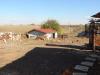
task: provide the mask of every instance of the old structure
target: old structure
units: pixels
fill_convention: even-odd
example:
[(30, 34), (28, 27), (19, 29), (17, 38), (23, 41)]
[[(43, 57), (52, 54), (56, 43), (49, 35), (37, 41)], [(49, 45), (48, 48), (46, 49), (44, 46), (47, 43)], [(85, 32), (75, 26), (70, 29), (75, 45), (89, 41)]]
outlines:
[(93, 17), (91, 21), (90, 20), (89, 31), (89, 47), (95, 51), (96, 46), (100, 46), (100, 12), (92, 16)]
[(49, 29), (34, 29), (32, 30), (27, 33), (29, 39), (30, 38), (35, 39), (40, 37), (44, 39), (57, 38), (57, 32), (55, 30)]
[(21, 34), (19, 34), (12, 32), (0, 32), (0, 40), (3, 41), (5, 42), (3, 43), (7, 43), (7, 39), (8, 40), (15, 41), (13, 40), (21, 41)]

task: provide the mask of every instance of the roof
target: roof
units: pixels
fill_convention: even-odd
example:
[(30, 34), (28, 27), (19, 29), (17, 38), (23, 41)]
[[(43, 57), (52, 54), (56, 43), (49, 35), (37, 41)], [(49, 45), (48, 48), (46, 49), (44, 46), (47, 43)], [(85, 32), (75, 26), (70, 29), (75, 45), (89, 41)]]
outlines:
[(35, 31), (33, 30), (45, 33), (52, 33), (57, 32), (55, 30), (51, 29), (34, 29), (28, 32), (30, 32)]
[(96, 18), (100, 18), (100, 12), (96, 13), (97, 14), (90, 16)]
[(95, 20), (92, 19), (88, 22), (100, 22), (100, 19), (93, 19)]
[(98, 19), (94, 22), (100, 22), (100, 19)]

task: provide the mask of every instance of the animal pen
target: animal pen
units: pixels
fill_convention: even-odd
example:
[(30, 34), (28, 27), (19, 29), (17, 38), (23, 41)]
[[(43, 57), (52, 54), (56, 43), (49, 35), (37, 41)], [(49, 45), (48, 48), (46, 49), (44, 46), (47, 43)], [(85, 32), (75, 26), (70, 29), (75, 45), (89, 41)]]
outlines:
[(96, 51), (96, 47), (99, 47), (100, 45), (100, 12), (90, 17), (94, 18), (90, 21), (89, 28), (89, 45), (90, 49), (91, 49), (95, 52)]

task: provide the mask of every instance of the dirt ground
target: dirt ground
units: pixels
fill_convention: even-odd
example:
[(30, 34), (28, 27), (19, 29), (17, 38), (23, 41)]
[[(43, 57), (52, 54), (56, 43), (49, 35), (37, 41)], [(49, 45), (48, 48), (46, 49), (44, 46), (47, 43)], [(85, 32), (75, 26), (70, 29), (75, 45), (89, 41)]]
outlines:
[(19, 42), (20, 41), (7, 41), (7, 43), (5, 43), (1, 41), (0, 44), (0, 67), (4, 66), (5, 65), (21, 57), (29, 51), (38, 46), (43, 46), (44, 45), (42, 41), (41, 40), (39, 41), (38, 39), (38, 43), (36, 40), (30, 40), (26, 39)]
[[(45, 74), (46, 75), (47, 73), (47, 72), (43, 72), (45, 71), (42, 69), (40, 69), (39, 64), (40, 64), (42, 68), (43, 68), (42, 63), (46, 61), (48, 61), (47, 64), (49, 65), (48, 68), (50, 68), (50, 72), (49, 70), (48, 73), (51, 73), (55, 72), (57, 73), (58, 72), (54, 70), (53, 72), (53, 69), (55, 69), (59, 70), (55, 67), (59, 66), (58, 67), (61, 72), (62, 69), (63, 71), (65, 67), (64, 66), (68, 67), (66, 66), (69, 66), (65, 64), (65, 65), (63, 64), (68, 62), (73, 63), (72, 60), (74, 61), (77, 60), (76, 62), (79, 63), (81, 59), (79, 56), (75, 57), (73, 58), (74, 55), (76, 56), (76, 55), (72, 53), (68, 51), (68, 56), (65, 57), (65, 55), (63, 60), (62, 57), (63, 59), (62, 54), (65, 54), (66, 56), (67, 51), (66, 53), (67, 49), (66, 46), (72, 44), (70, 45), (74, 44), (72, 45), (78, 45), (80, 43), (79, 47), (80, 46), (83, 45), (81, 44), (88, 42), (83, 40), (86, 40), (86, 38), (75, 38), (77, 37), (73, 38), (71, 39), (75, 39), (73, 40), (70, 39), (72, 38), (68, 38), (64, 40), (49, 40), (45, 41), (41, 40), (37, 40), (25, 39), (19, 42), (17, 41), (8, 41), (6, 44), (1, 41), (0, 48), (0, 65), (1, 69), (0, 69), (1, 71), (3, 67), (5, 70), (5, 67), (11, 63), (10, 67), (7, 71), (9, 70), (13, 71), (11, 69), (16, 67), (19, 66), (12, 63), (15, 61), (15, 62), (19, 61), (20, 58), (22, 59), (21, 62), (23, 62), (24, 65), (30, 64), (28, 63), (30, 62), (27, 62), (32, 60), (30, 59), (35, 60), (37, 61), (32, 62), (34, 61), (31, 62), (30, 61), (31, 65), (32, 63), (37, 65), (38, 68), (37, 69), (38, 72), (40, 70), (38, 69), (43, 70), (42, 72), (41, 72), (41, 70), (39, 74), (41, 73), (44, 73), (40, 75), (42, 75)], [(35, 72), (38, 73), (35, 70), (34, 73), (32, 71), (32, 74), (26, 74), (23, 72), (24, 73), (16, 74), (10, 74), (13, 75), (31, 75), (35, 74)], [(47, 43), (50, 44), (48, 43), (52, 44), (50, 43), (55, 44), (59, 45), (57, 46), (46, 46)], [(21, 67), (20, 66), (17, 68), (21, 68), (18, 70), (19, 69), (15, 69), (15, 71), (22, 71)], [(58, 64), (54, 67), (52, 66), (55, 65), (54, 63)], [(59, 53), (57, 54), (62, 53), (59, 55), (56, 54), (55, 56), (55, 53)], [(25, 68), (29, 67), (27, 66), (22, 66)], [(27, 53), (30, 53), (31, 51), (33, 55)], [(21, 65), (20, 62), (17, 63), (20, 65)], [(28, 70), (26, 73), (28, 72), (29, 73), (30, 70)], [(51, 61), (55, 61), (51, 63), (52, 62), (48, 62)], [(12, 68), (11, 67), (13, 65), (15, 65)], [(26, 69), (23, 69), (24, 72)], [(29, 54), (28, 55), (28, 56), (25, 55)], [(44, 64), (43, 64), (44, 66), (46, 65)], [(38, 53), (39, 51), (39, 55)], [(53, 53), (53, 57), (52, 55)], [(79, 53), (78, 55), (80, 55)], [(51, 55), (51, 59), (50, 57)], [(24, 58), (25, 56), (25, 60)], [(38, 66), (37, 64), (38, 62)], [(74, 64), (76, 64), (75, 62)], [(49, 66), (51, 65), (51, 67)], [(63, 66), (61, 66), (62, 64)], [(30, 69), (30, 67), (28, 68)], [(52, 74), (50, 74), (52, 75), (54, 74)], [(78, 59), (75, 59), (76, 58)], [(66, 60), (67, 59), (69, 60)], [(61, 61), (63, 62), (60, 62)], [(70, 65), (71, 67), (71, 64)], [(55, 74), (56, 75), (58, 74)]]
[[(51, 48), (66, 49), (67, 51), (67, 45), (79, 45), (79, 46), (83, 45), (88, 42), (88, 39), (86, 38), (82, 38), (72, 37), (74, 38), (69, 38), (62, 40), (57, 39), (51, 40), (45, 40), (47, 41), (41, 40), (36, 40), (28, 39), (24, 39), (21, 41), (14, 41), (8, 40), (6, 44), (2, 41), (0, 43), (0, 68), (2, 68), (8, 64), (13, 62), (14, 61), (18, 60), (18, 59), (23, 57), (24, 55), (25, 57), (25, 53), (26, 54), (32, 50), (37, 47)], [(51, 45), (52, 46), (45, 45), (47, 44), (51, 44), (51, 43), (56, 45), (58, 46), (53, 46)]]
[[(4, 70), (8, 71), (7, 72), (7, 73), (9, 72), (10, 75), (42, 75), (60, 75), (65, 69), (69, 67), (73, 67), (74, 65), (79, 63), (87, 54), (83, 52), (81, 52), (82, 48), (84, 51), (84, 45), (88, 43), (88, 38), (82, 37), (77, 37), (73, 36), (75, 37), (69, 37), (65, 39), (61, 39), (45, 40), (37, 40), (27, 39), (25, 38), (20, 41), (14, 41), (8, 40), (7, 43), (4, 43), (4, 42), (0, 40), (0, 75), (9, 75), (7, 74), (5, 74)], [(12, 27), (16, 29), (12, 29), (10, 27), (8, 31), (14, 31), (18, 32), (18, 31), (15, 26)], [(19, 32), (24, 33), (25, 33), (28, 27), (24, 27), (25, 29), (23, 32), (21, 28), (20, 27)], [(4, 30), (2, 26), (1, 29), (2, 32)], [(33, 28), (29, 27), (29, 31), (30, 30)], [(78, 51), (79, 50), (81, 51)]]

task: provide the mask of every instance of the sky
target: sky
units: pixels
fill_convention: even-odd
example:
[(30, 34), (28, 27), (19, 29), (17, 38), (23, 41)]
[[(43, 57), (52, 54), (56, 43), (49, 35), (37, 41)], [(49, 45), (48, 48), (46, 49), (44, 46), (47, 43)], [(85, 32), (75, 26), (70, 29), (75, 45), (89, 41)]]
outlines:
[(63, 25), (70, 24), (83, 24), (88, 23), (89, 20), (91, 15), (92, 15), (100, 11), (100, 0), (0, 0), (0, 24), (33, 24), (31, 23), (36, 24), (41, 24), (48, 20), (52, 19), (56, 20), (61, 24), (65, 24)]

